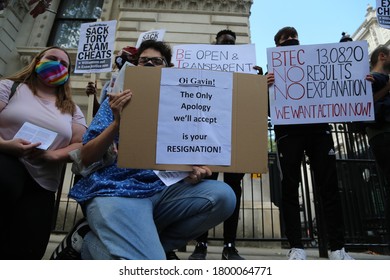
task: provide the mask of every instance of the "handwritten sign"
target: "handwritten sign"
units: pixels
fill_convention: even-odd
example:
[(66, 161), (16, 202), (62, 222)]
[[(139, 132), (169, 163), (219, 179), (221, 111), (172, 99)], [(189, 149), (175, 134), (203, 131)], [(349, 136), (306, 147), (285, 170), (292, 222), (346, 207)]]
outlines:
[(381, 27), (389, 29), (390, 27), (390, 0), (376, 0), (377, 8), (376, 7), (376, 12), (378, 23)]
[(253, 68), (256, 62), (256, 56), (255, 47), (253, 44), (239, 45), (220, 45), (198, 44), (190, 44), (188, 45), (179, 45), (173, 47), (173, 52), (172, 62), (176, 68), (195, 69), (234, 72), (249, 73), (256, 74), (256, 72)]
[(81, 24), (80, 31), (80, 37), (77, 56), (76, 58), (75, 73), (92, 73), (109, 72), (112, 68), (112, 57), (114, 48), (115, 38), (116, 20), (113, 21), (97, 22)]
[(275, 76), (275, 84), (270, 87), (269, 95), (271, 119), (273, 124), (292, 124), (361, 121), (374, 120), (373, 101), (371, 85), (365, 78), (369, 72), (368, 53), (368, 46), (366, 41), (318, 45), (279, 47), (267, 49), (267, 53), (269, 72), (273, 72)]
[(143, 41), (150, 40), (159, 41), (163, 41), (164, 36), (166, 31), (165, 29), (161, 29), (159, 30), (153, 30), (142, 33), (140, 35), (138, 39), (136, 44), (136, 48), (139, 48)]
[(231, 165), (231, 138), (233, 77), (232, 73), (186, 69), (167, 68), (162, 70), (158, 119), (156, 164), (196, 164)]

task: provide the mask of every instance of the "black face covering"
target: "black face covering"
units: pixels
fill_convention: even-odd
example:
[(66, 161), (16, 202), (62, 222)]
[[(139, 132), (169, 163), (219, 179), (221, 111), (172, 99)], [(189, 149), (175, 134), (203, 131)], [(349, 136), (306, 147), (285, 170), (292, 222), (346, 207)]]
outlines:
[(155, 65), (150, 61), (149, 61), (142, 66), (146, 67), (155, 67)]
[(280, 46), (290, 46), (299, 45), (299, 40), (297, 39), (289, 39), (280, 44)]

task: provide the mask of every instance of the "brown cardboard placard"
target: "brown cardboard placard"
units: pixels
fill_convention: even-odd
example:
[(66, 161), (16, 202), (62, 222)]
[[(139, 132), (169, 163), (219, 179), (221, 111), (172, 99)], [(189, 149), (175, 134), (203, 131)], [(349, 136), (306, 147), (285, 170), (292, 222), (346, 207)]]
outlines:
[[(152, 67), (127, 67), (124, 88), (131, 89), (133, 95), (129, 104), (124, 108), (121, 117), (118, 157), (118, 167), (142, 169), (171, 170), (192, 171), (191, 165), (173, 164), (156, 164), (156, 147), (161, 69)], [(268, 99), (266, 77), (258, 75), (238, 73), (233, 73), (233, 80), (232, 138), (231, 166), (210, 166), (211, 170), (215, 172), (266, 173), (268, 169), (268, 142), (267, 133), (268, 129), (267, 122)]]

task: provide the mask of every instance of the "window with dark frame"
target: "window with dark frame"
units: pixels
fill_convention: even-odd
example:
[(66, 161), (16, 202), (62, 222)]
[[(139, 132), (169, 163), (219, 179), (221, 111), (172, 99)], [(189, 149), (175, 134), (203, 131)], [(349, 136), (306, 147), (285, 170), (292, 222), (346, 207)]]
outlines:
[(93, 22), (100, 18), (102, 10), (103, 0), (67, 0), (65, 1), (61, 1), (51, 32), (48, 43), (48, 46), (58, 46), (64, 48), (77, 48), (80, 34), (80, 27), (82, 23)]

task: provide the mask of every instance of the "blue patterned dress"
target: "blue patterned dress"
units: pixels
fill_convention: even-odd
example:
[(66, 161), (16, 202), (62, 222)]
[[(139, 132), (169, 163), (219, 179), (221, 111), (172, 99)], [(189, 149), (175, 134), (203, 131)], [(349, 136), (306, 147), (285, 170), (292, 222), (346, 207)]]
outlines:
[[(111, 165), (94, 172), (88, 176), (79, 180), (70, 191), (69, 197), (75, 200), (81, 204), (97, 196), (127, 197), (140, 198), (150, 197), (156, 193), (161, 191), (166, 187), (163, 183), (155, 174), (152, 170), (133, 169), (123, 168), (118, 168), (116, 162)], [(98, 136), (112, 123), (114, 119), (112, 111), (109, 105), (107, 98), (101, 105), (98, 112), (94, 118), (91, 124), (83, 138), (83, 145)], [(118, 136), (115, 141), (118, 142)]]

